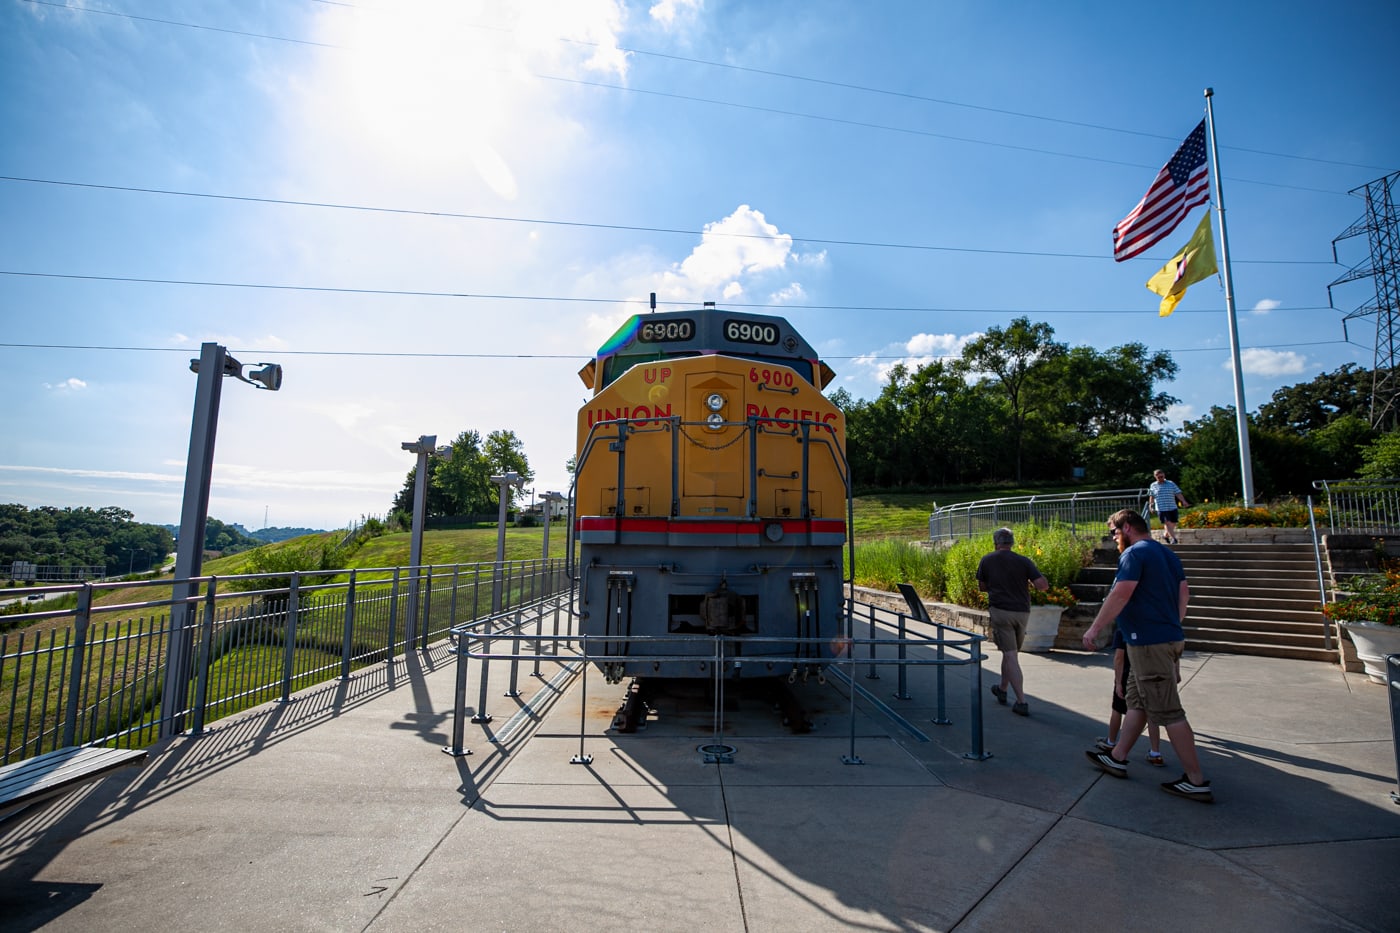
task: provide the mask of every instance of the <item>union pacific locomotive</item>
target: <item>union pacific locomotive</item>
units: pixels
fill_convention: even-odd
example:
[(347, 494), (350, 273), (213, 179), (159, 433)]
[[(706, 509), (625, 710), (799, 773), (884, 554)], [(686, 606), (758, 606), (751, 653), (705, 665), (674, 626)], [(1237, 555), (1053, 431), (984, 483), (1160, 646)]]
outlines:
[(702, 310), (643, 314), (629, 319), (578, 374), (594, 394), (578, 412), (574, 526), (579, 546), (579, 612), (596, 662), (610, 682), (636, 678), (714, 678), (717, 640), (654, 636), (721, 635), (723, 676), (792, 678), (820, 672), (843, 636), (843, 549), (849, 541), (850, 500), (843, 413), (820, 393), (834, 375), (807, 341), (781, 317), (722, 311), (708, 303)]

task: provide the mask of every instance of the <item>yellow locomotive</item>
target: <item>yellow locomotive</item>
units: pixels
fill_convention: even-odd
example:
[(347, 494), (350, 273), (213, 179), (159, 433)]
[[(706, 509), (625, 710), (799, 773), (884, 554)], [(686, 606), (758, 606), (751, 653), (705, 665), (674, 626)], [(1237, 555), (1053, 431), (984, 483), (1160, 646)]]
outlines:
[(579, 610), (590, 653), (611, 682), (627, 677), (706, 678), (725, 676), (792, 678), (819, 670), (840, 646), (844, 633), (843, 550), (849, 543), (850, 500), (843, 413), (820, 393), (834, 376), (807, 341), (780, 317), (717, 310), (709, 303), (698, 311), (641, 314), (628, 320), (579, 373), (593, 395), (578, 412), (574, 528), (579, 545)]

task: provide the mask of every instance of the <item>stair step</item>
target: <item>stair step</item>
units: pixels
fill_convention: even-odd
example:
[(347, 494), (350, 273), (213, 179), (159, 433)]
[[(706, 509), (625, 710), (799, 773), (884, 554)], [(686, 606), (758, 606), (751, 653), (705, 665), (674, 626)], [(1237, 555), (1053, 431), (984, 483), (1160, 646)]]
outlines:
[(1286, 587), (1272, 586), (1255, 586), (1251, 585), (1231, 586), (1216, 582), (1201, 583), (1197, 581), (1189, 581), (1192, 601), (1208, 598), (1215, 599), (1240, 597), (1254, 599), (1263, 599), (1302, 603), (1315, 607), (1319, 605), (1321, 597), (1317, 587), (1293, 586)]
[(1193, 605), (1185, 621), (1186, 626), (1206, 626), (1243, 632), (1260, 633), (1278, 632), (1282, 633), (1309, 632), (1321, 635), (1326, 628), (1324, 619), (1320, 615), (1286, 618), (1276, 614), (1245, 616), (1237, 614), (1212, 612), (1207, 608), (1198, 611)]
[(1320, 646), (1326, 641), (1321, 627), (1288, 630), (1276, 629), (1269, 631), (1236, 628), (1228, 624), (1217, 624), (1217, 620), (1193, 620), (1189, 618), (1184, 626), (1187, 637), (1213, 641), (1272, 643), (1295, 645), (1306, 645), (1315, 643)]
[(1338, 663), (1339, 655), (1336, 649), (1311, 648), (1255, 644), (1251, 643), (1207, 642), (1194, 640), (1188, 635), (1185, 646), (1187, 650), (1215, 653), (1236, 654)]

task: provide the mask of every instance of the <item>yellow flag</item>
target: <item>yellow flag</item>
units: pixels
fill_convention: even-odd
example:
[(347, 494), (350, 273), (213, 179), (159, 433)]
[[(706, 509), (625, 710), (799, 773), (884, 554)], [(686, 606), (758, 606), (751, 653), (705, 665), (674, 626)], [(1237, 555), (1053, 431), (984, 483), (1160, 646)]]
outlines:
[(1216, 274), (1217, 268), (1209, 210), (1207, 210), (1187, 244), (1160, 270), (1147, 281), (1146, 288), (1162, 297), (1158, 316), (1169, 316), (1184, 295), (1188, 286)]

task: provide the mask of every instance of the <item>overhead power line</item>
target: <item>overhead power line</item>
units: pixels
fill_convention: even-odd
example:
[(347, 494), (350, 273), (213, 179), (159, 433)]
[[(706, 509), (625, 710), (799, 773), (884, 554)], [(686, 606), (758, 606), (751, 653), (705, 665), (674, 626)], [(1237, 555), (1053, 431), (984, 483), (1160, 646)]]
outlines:
[[(649, 298), (614, 298), (484, 293), (235, 282), (39, 272), (0, 269), (0, 274), (5, 276), (180, 286), (389, 296), (560, 303), (572, 303), (649, 306)], [(747, 302), (726, 302), (725, 307), (732, 309), (760, 309), (790, 311), (831, 311), (917, 313), (953, 313), (986, 314), (999, 316), (1025, 314), (1025, 309), (961, 308), (919, 306), (850, 306)], [(1111, 309), (1040, 309), (1036, 314), (1134, 314), (1142, 311)], [(656, 304), (677, 308), (699, 308), (706, 302), (702, 300), (660, 300)], [(1270, 311), (1323, 311), (1332, 309), (1325, 307), (1278, 307)], [(1213, 314), (1219, 311), (1211, 309), (1177, 309), (1179, 314)]]
[[(562, 359), (568, 360), (591, 359), (592, 353), (563, 354), (521, 353), (481, 353), (426, 351), (406, 351), (400, 352), (374, 351), (298, 350), (231, 347), (231, 350), (241, 354), (260, 354), (266, 356), (315, 356), (397, 358), (493, 359), (551, 360)], [(189, 346), (171, 347), (63, 344), (10, 343), (0, 342), (0, 349), (97, 351), (106, 352), (166, 352), (186, 354), (197, 351)], [(825, 360), (893, 360), (917, 358), (952, 360), (960, 357), (947, 355), (895, 354), (873, 354), (864, 353), (842, 356), (824, 356)], [(1287, 349), (1295, 347), (1312, 347), (1323, 345), (1313, 341), (1307, 343), (1259, 345), (1242, 348), (1247, 350), (1270, 349)], [(1169, 353), (1186, 353), (1203, 352), (1228, 353), (1228, 347), (1192, 347), (1165, 350)], [(1323, 341), (1322, 344), (1344, 344), (1350, 341)]]
[[(849, 240), (801, 236), (797, 234), (764, 234), (577, 221), (402, 208), (188, 191), (138, 186), (115, 185), (20, 176), (0, 175), (0, 181), (236, 202), (451, 219), (648, 233), (702, 237), (709, 236), (770, 241), (783, 240), (820, 246), (838, 246), (1031, 257), (1106, 260), (1113, 258), (1109, 253), (1093, 254), (997, 249), (865, 240)], [(1322, 260), (1246, 260), (1234, 260), (1239, 264), (1331, 265), (1335, 263)]]
[[(853, 83), (635, 48), (618, 46), (618, 50), (633, 55), (823, 86), (1062, 125), (1154, 139), (1173, 140), (1172, 136), (947, 99)], [(907, 133), (956, 141), (1136, 167), (1152, 167), (1137, 163), (1131, 163), (892, 126), (684, 95), (538, 73), (532, 75), (538, 78), (629, 93), (655, 95), (669, 98), (895, 132)], [(24, 0), (33, 4), (57, 7), (74, 12), (99, 14), (142, 22), (329, 49), (348, 50), (352, 47), (303, 39), (85, 7), (73, 7), (54, 0)], [(1224, 146), (1225, 150), (1292, 160), (1347, 167), (1385, 170), (1385, 167), (1305, 156), (1237, 146)], [(1332, 194), (1342, 192), (1243, 179), (1231, 179), (1237, 182)], [(555, 42), (601, 48), (598, 43), (556, 36)], [(474, 28), (502, 32), (515, 32), (507, 28), (473, 24)], [(336, 1), (337, 5), (358, 10), (364, 6)]]

